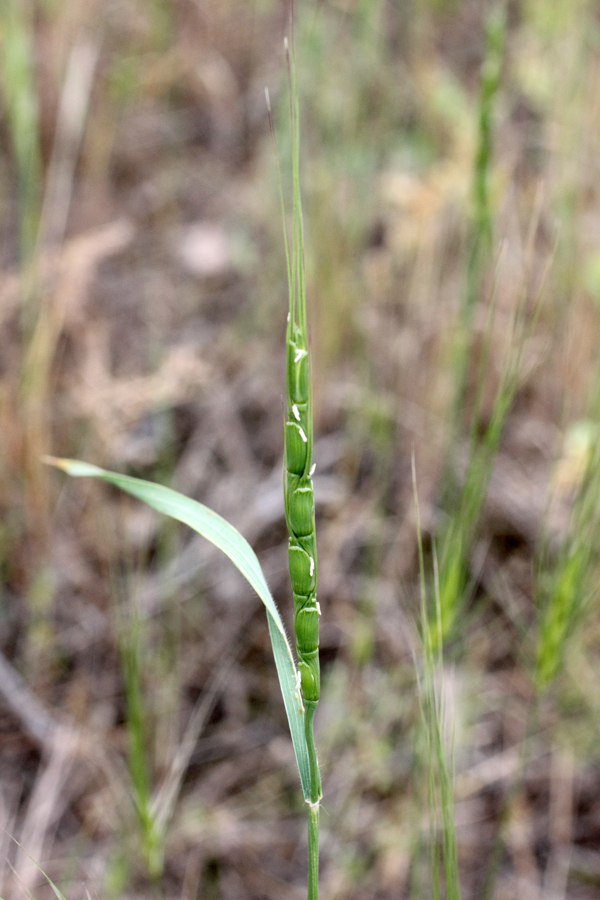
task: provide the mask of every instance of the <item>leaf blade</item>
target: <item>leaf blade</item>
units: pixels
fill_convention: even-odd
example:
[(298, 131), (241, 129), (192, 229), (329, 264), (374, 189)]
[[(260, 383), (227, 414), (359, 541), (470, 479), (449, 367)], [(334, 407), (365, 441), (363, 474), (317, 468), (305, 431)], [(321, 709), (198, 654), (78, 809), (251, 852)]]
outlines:
[(230, 523), (204, 505), (173, 490), (161, 485), (106, 470), (82, 461), (44, 457), (44, 461), (64, 471), (72, 477), (95, 477), (118, 487), (158, 511), (190, 527), (224, 552), (248, 581), (260, 598), (266, 609), (272, 647), (294, 749), (304, 797), (308, 800), (310, 796), (310, 772), (304, 725), (304, 711), (299, 691), (297, 670), (282, 620), (257, 558), (249, 543)]

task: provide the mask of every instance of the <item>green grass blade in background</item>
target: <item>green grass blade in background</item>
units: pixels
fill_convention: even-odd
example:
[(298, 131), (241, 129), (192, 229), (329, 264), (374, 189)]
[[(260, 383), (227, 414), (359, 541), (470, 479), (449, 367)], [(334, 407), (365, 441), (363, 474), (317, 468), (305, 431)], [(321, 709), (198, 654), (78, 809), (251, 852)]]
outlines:
[(192, 528), (224, 552), (244, 576), (259, 596), (266, 608), (271, 641), (304, 796), (308, 801), (311, 789), (309, 760), (305, 734), (304, 711), (300, 696), (297, 670), (283, 624), (256, 555), (247, 541), (235, 528), (219, 515), (200, 503), (164, 486), (105, 470), (93, 465), (79, 461), (46, 457), (45, 461), (61, 469), (73, 477), (95, 477), (112, 484), (144, 502), (156, 510)]
[(42, 191), (42, 172), (39, 139), (39, 116), (37, 90), (34, 67), (35, 53), (32, 38), (32, 9), (18, 0), (10, 0), (0, 5), (0, 76), (6, 119), (12, 145), (16, 168), (19, 209), (19, 239), (22, 262), (29, 261), (36, 242)]
[[(446, 900), (461, 900), (461, 890), (458, 860), (458, 848), (454, 808), (454, 774), (452, 754), (452, 742), (448, 742), (446, 719), (447, 715), (444, 686), (443, 631), (439, 590), (439, 578), (435, 548), (433, 556), (435, 600), (434, 616), (428, 609), (428, 587), (426, 577), (414, 454), (411, 462), (417, 531), (417, 544), (420, 590), (420, 604), (423, 650), (423, 669), (416, 674), (425, 735), (430, 831), (432, 890), (434, 900), (441, 898), (440, 876), (443, 870)], [(438, 832), (442, 841), (438, 847)]]

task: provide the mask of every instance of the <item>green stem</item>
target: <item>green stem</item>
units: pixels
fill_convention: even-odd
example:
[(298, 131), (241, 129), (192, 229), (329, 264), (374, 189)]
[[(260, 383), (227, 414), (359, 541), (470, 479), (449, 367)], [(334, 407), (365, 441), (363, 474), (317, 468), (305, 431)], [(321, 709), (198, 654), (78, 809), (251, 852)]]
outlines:
[(314, 738), (314, 717), (318, 701), (311, 701), (305, 700), (305, 733), (309, 756), (311, 783), (311, 798), (309, 804), (308, 840), (308, 855), (309, 859), (308, 872), (308, 900), (318, 900), (319, 860), (319, 812), (322, 795), (320, 774)]
[(318, 900), (319, 862), (319, 803), (310, 807), (309, 816), (308, 845), (309, 858), (308, 879), (308, 900)]

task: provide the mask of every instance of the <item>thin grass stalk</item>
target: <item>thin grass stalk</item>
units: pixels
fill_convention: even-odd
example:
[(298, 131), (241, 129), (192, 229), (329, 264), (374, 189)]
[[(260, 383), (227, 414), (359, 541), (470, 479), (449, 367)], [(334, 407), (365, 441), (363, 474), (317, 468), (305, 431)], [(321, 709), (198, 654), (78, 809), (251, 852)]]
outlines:
[[(431, 699), (433, 690), (432, 663), (434, 656), (434, 643), (432, 639), (432, 625), (428, 611), (427, 590), (419, 504), (417, 489), (415, 460), (413, 455), (411, 461), (414, 499), (416, 516), (420, 598), (420, 608), (424, 657), (424, 679), (419, 679), (419, 696), (425, 729), (425, 740), (427, 760), (427, 791), (429, 810), (429, 822), (430, 860), (433, 900), (441, 900), (441, 882), (440, 859), (437, 842), (436, 772), (433, 762), (434, 756), (432, 745)], [(438, 649), (442, 647), (441, 631), (436, 644)]]
[(468, 580), (466, 559), (473, 541), (485, 499), (494, 461), (518, 385), (524, 337), (523, 323), (516, 323), (512, 341), (516, 346), (516, 350), (511, 350), (506, 361), (494, 403), (491, 417), (482, 437), (478, 439), (472, 430), (464, 483), (447, 527), (442, 535), (439, 585), (440, 601), (441, 633), (444, 640), (451, 634), (458, 613), (463, 604)]
[(500, 82), (506, 33), (506, 14), (503, 2), (498, 2), (488, 17), (485, 30), (484, 58), (481, 72), (478, 111), (478, 141), (473, 170), (471, 217), (472, 221), (464, 292), (460, 311), (453, 363), (455, 384), (449, 441), (450, 449), (443, 478), (442, 507), (453, 511), (440, 542), (440, 593), (442, 638), (448, 637), (467, 588), (466, 561), (480, 514), (501, 432), (514, 394), (513, 360), (509, 358), (498, 393), (491, 422), (480, 439), (483, 390), (489, 363), (495, 308), (495, 289), (492, 296), (484, 339), (483, 353), (477, 372), (477, 390), (468, 428), (468, 454), (464, 485), (459, 487), (453, 450), (460, 442), (470, 362), (473, 349), (473, 323), (485, 273), (491, 262), (493, 251), (493, 214), (489, 186), (493, 155), (493, 123)]
[[(439, 582), (442, 635), (444, 641), (451, 635), (458, 613), (464, 604), (469, 587), (468, 582), (467, 559), (481, 515), (494, 463), (503, 433), (519, 385), (525, 342), (532, 332), (539, 314), (547, 275), (551, 264), (551, 259), (543, 271), (529, 311), (526, 286), (516, 305), (511, 329), (510, 346), (503, 367), (490, 418), (481, 436), (477, 434), (482, 420), (481, 407), (481, 389), (487, 368), (487, 357), (490, 352), (487, 338), (482, 362), (478, 376), (478, 389), (469, 438), (467, 462), (463, 485), (459, 494), (454, 499), (453, 513), (440, 538), (440, 571)], [(492, 323), (488, 329), (491, 338)]]
[[(443, 695), (441, 686), (438, 696), (435, 690), (435, 679), (432, 683), (433, 719), (433, 732), (435, 741), (436, 761), (439, 783), (442, 827), (442, 848), (444, 863), (446, 894), (446, 900), (461, 900), (461, 894), (458, 864), (458, 851), (454, 810), (454, 771), (453, 746), (450, 750), (450, 760), (448, 760), (444, 730), (446, 716)], [(437, 641), (438, 647), (437, 660), (430, 651), (429, 668), (430, 681), (435, 672), (435, 665), (441, 677), (443, 670), (443, 648), (441, 636), (442, 626), (437, 559), (434, 547), (434, 577)], [(432, 645), (430, 636), (427, 643), (430, 649)]]
[[(423, 652), (423, 673), (419, 681), (419, 691), (425, 729), (428, 769), (428, 788), (430, 825), (432, 889), (434, 900), (441, 900), (441, 872), (443, 867), (446, 900), (461, 900), (458, 854), (454, 810), (454, 794), (453, 761), (448, 759), (442, 679), (443, 673), (443, 626), (441, 612), (437, 559), (434, 551), (434, 592), (435, 606), (433, 616), (428, 608), (427, 589), (416, 478), (415, 461), (412, 457), (412, 471), (414, 498), (416, 511)], [(441, 847), (438, 846), (437, 830), (441, 828)]]
[(164, 847), (152, 807), (151, 773), (147, 753), (147, 744), (148, 734), (146, 716), (146, 706), (142, 684), (142, 669), (143, 627), (141, 619), (137, 610), (124, 614), (120, 622), (119, 632), (123, 635), (120, 641), (127, 709), (128, 765), (143, 857), (150, 879), (155, 880), (161, 876), (164, 864)]
[(493, 212), (490, 196), (490, 177), (493, 154), (493, 131), (497, 97), (499, 91), (506, 36), (506, 11), (504, 3), (497, 3), (491, 12), (486, 22), (485, 29), (484, 59), (481, 73), (478, 112), (478, 145), (476, 154), (473, 187), (473, 210), (474, 228), (471, 251), (470, 272), (474, 277), (473, 294), (467, 293), (467, 303), (476, 301), (481, 256), (486, 257), (491, 253), (493, 244)]
[[(481, 70), (477, 116), (477, 147), (474, 158), (471, 191), (471, 207), (465, 282), (458, 322), (458, 331), (454, 353), (455, 382), (452, 420), (455, 424), (455, 432), (459, 429), (467, 391), (468, 369), (473, 343), (473, 321), (485, 274), (493, 255), (493, 209), (490, 194), (490, 185), (494, 146), (494, 120), (500, 85), (506, 35), (506, 14), (503, 3), (498, 3), (492, 10), (486, 22), (484, 40), (484, 56)], [(452, 473), (447, 473), (446, 477), (452, 489)]]
[(39, 140), (39, 122), (38, 101), (33, 62), (35, 58), (31, 37), (33, 33), (33, 5), (19, 0), (8, 0), (1, 5), (0, 17), (2, 60), (1, 69), (7, 120), (15, 160), (19, 206), (19, 244), (21, 263), (26, 266), (31, 260), (37, 239), (42, 191), (42, 170)]

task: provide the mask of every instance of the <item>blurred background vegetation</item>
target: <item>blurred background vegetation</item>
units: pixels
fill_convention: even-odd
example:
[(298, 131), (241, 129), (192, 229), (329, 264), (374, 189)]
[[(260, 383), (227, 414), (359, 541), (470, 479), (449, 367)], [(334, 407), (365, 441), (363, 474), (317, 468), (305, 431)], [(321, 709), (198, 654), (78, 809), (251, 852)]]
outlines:
[[(430, 616), (435, 689), (447, 723), (446, 752), (454, 767), (454, 815), (464, 898), (600, 898), (600, 624), (597, 593), (600, 471), (600, 4), (591, 0), (296, 0), (295, 33), (300, 89), (308, 283), (315, 380), (315, 484), (320, 570), (323, 692), (317, 725), (325, 797), (322, 818), (322, 895), (325, 900), (382, 900), (433, 896), (437, 804), (444, 806), (444, 773), (434, 759), (418, 692), (427, 666), (420, 635)], [(231, 564), (203, 542), (97, 483), (67, 483), (40, 463), (41, 455), (73, 456), (176, 487), (223, 514), (253, 543), (288, 626), (291, 620), (282, 478), (286, 279), (275, 153), (269, 134), (264, 89), (270, 88), (284, 173), (290, 158), (282, 37), (289, 32), (289, 4), (280, 0), (4, 0), (0, 7), (0, 824), (0, 884), (3, 898), (54, 896), (34, 859), (67, 897), (268, 900), (305, 896), (305, 835), (300, 792), (261, 606)], [(413, 457), (423, 539), (424, 579), (419, 572)], [(431, 606), (420, 612), (421, 587)]]

